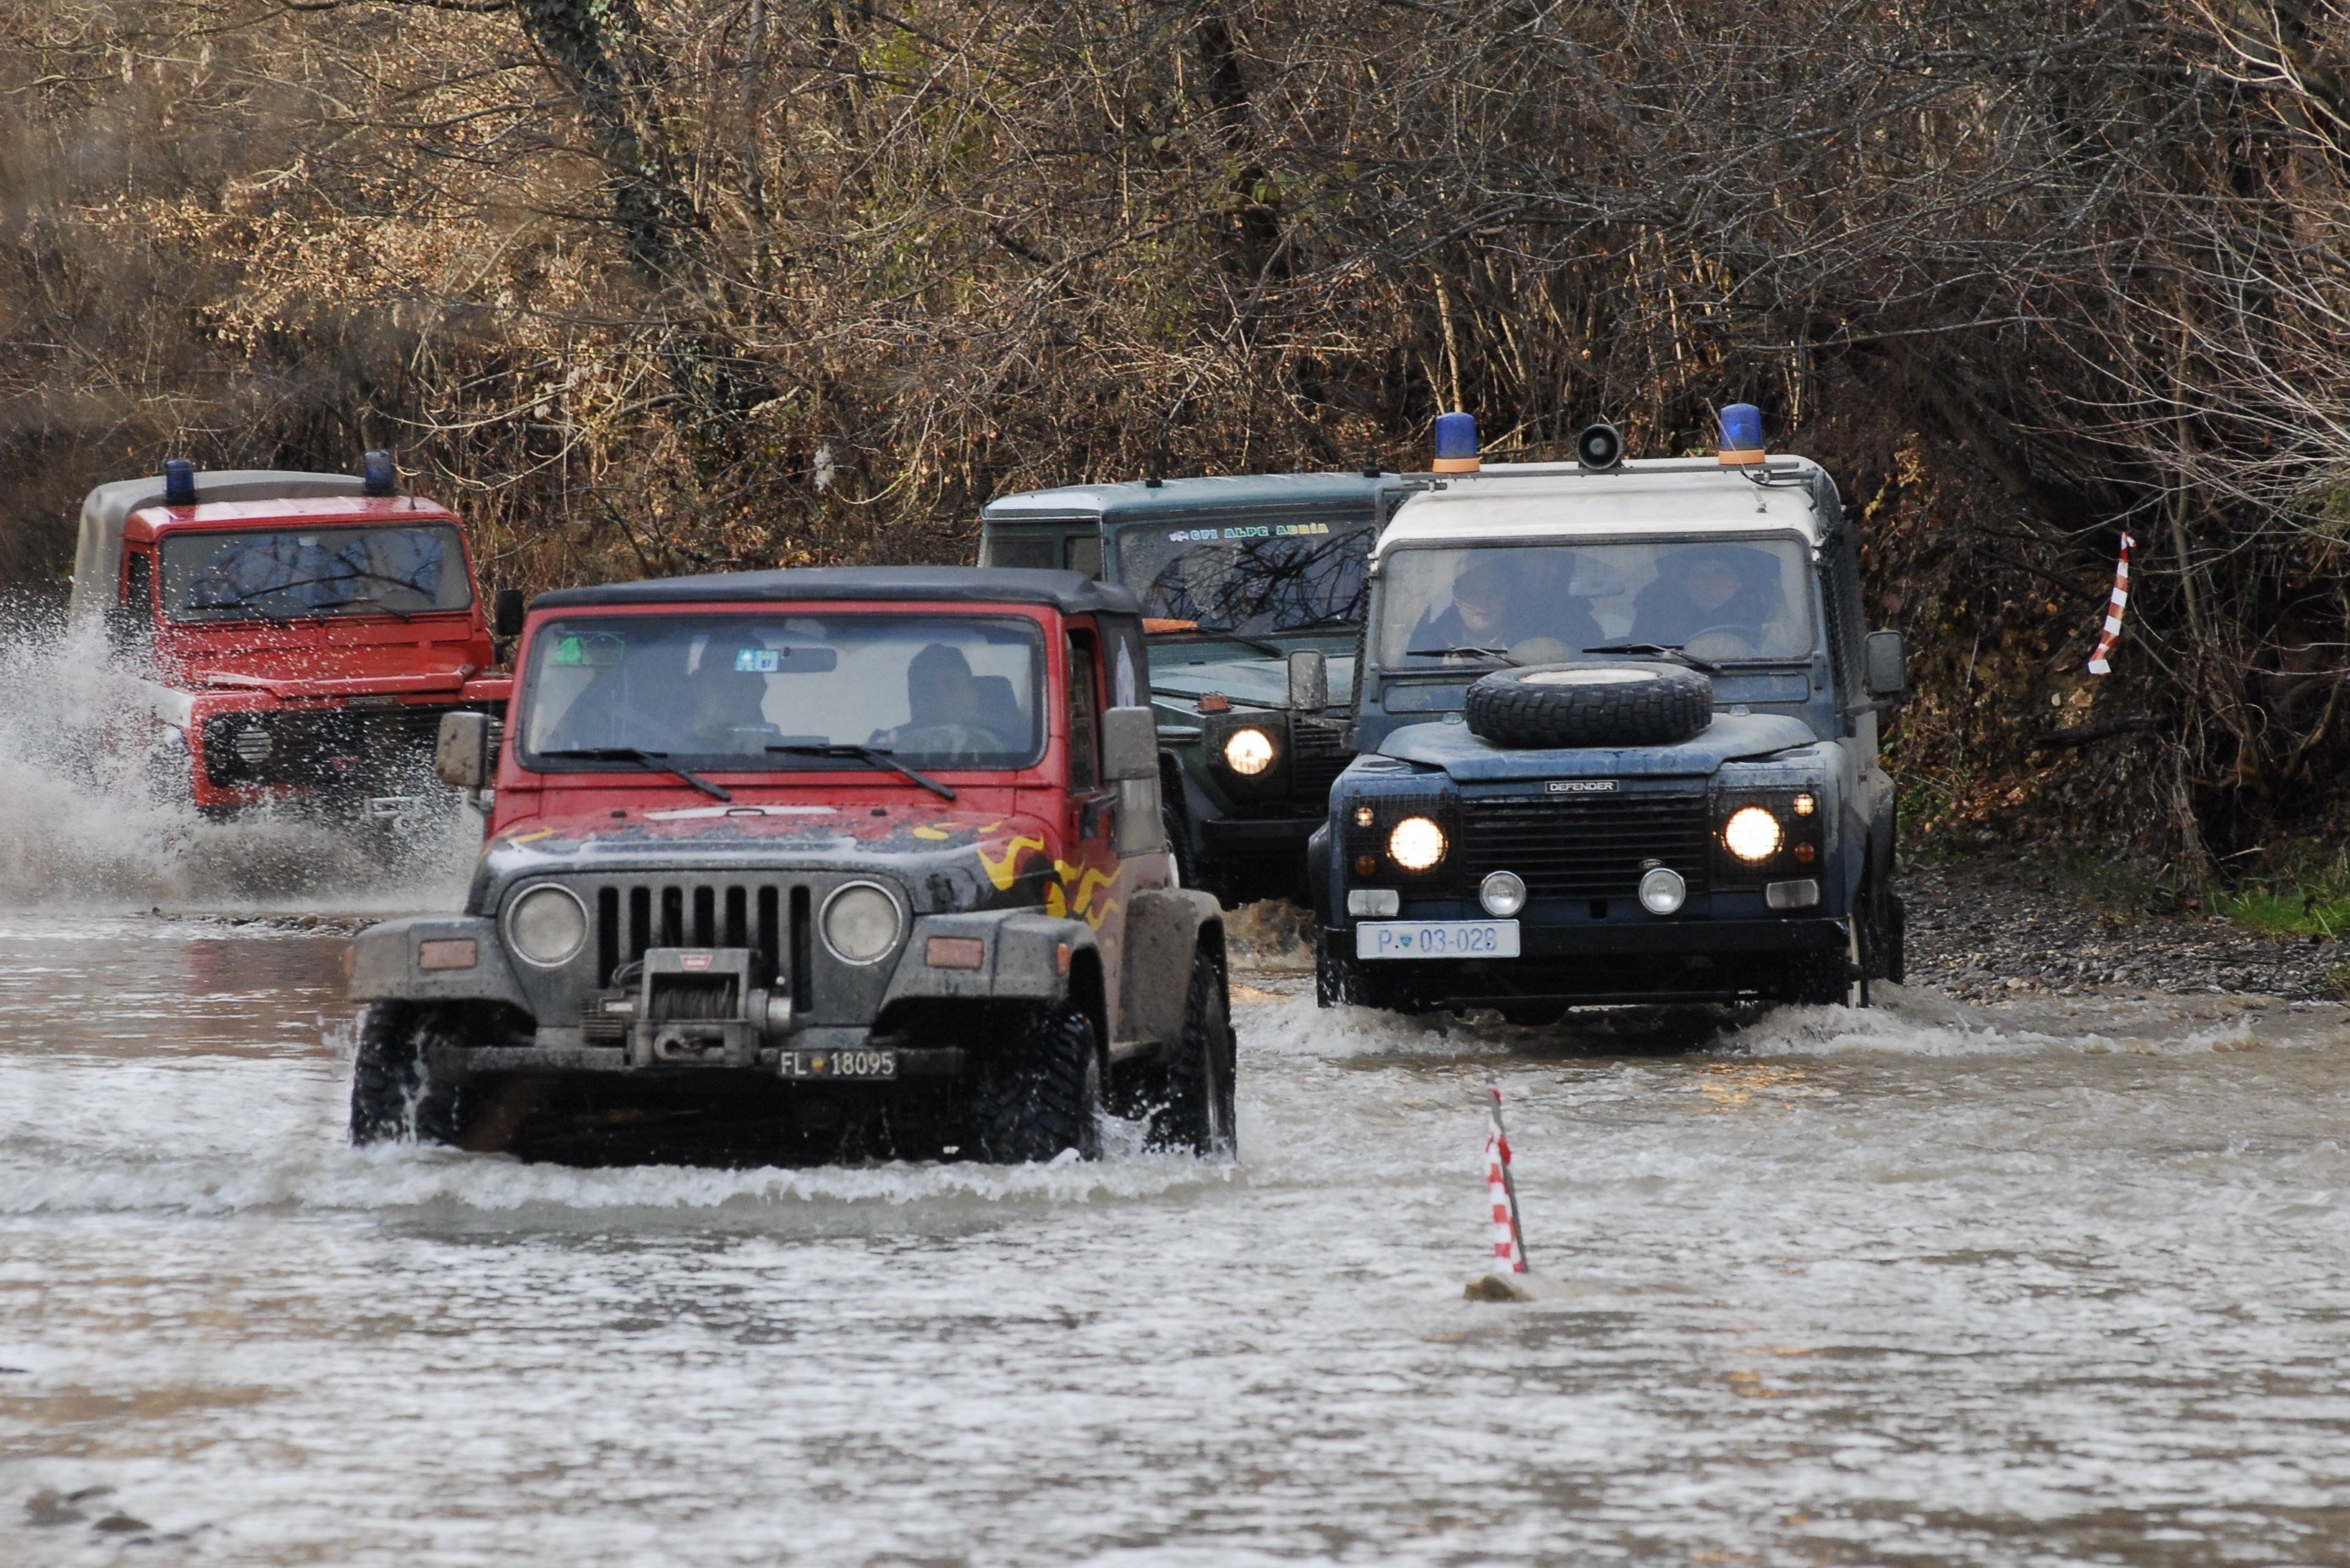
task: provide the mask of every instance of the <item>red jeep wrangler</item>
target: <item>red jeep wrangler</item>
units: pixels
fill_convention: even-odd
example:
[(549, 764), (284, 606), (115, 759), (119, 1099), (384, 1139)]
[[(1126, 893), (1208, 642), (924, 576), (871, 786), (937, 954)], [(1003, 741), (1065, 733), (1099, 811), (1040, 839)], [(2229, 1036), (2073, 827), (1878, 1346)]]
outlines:
[(1213, 898), (1176, 887), (1158, 797), (1159, 771), (1139, 606), (1126, 589), (1067, 572), (958, 568), (802, 569), (650, 581), (548, 593), (531, 606), (508, 719), (452, 714), (440, 733), (442, 778), (463, 788), (495, 784), (491, 830), (462, 916), (395, 920), (369, 929), (354, 944), (352, 995), (364, 1002), (349, 1121), (355, 1142), (408, 1137), (574, 1158), (650, 1132), (670, 1158), (734, 1158), (783, 1145), (836, 1154), (962, 1154), (1014, 1162), (1099, 1151), (1098, 1108), (1149, 1117), (1155, 1140), (1209, 1153), (1232, 1147), (1233, 1066), (1221, 915)]
[[(184, 459), (168, 462), (163, 476), (101, 484), (84, 502), (71, 605), (74, 620), (100, 622), (116, 655), (138, 664), (168, 787), (183, 788), (200, 809), (215, 815), (265, 804), (298, 805), (390, 824), (411, 818), (442, 792), (432, 774), (439, 720), (452, 711), (491, 711), (504, 704), (511, 680), (491, 670), (494, 654), (459, 522), (445, 507), (398, 491), (390, 453), (369, 452), (361, 476), (265, 471), (198, 472)], [(519, 622), (521, 599), (501, 596), (502, 618)]]

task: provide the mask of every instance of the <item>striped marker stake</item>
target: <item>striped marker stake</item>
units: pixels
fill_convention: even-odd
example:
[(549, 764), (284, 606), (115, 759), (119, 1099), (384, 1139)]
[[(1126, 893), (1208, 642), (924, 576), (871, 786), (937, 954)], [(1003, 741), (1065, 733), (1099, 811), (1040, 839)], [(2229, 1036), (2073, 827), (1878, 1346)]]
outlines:
[(1488, 1085), (1492, 1100), (1489, 1116), (1489, 1135), (1485, 1147), (1493, 1231), (1492, 1249), (1497, 1266), (1515, 1274), (1527, 1272), (1527, 1262), (1512, 1171), (1512, 1157), (1502, 1117), (1502, 1097), (1498, 1085)]
[(2087, 666), (2088, 674), (2103, 676), (2110, 673), (2110, 657), (2119, 639), (2127, 599), (2130, 571), (2130, 554), (2134, 542), (2130, 535), (2126, 532), (2122, 535), (2115, 580), (2105, 621)]

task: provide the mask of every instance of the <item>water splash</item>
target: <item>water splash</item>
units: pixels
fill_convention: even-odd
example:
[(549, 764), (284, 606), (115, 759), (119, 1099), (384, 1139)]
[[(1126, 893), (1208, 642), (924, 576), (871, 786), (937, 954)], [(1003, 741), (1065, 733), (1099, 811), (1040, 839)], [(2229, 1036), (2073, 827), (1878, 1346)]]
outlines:
[(266, 812), (217, 821), (197, 811), (179, 781), (184, 759), (157, 754), (138, 671), (111, 658), (95, 627), (68, 628), (57, 607), (17, 602), (0, 606), (13, 634), (0, 648), (0, 907), (314, 909), (324, 899), (341, 909), (390, 901), (409, 908), (447, 907), (461, 896), (464, 874), (480, 839), (480, 820), (455, 799), (392, 845), (371, 843), (348, 827)]

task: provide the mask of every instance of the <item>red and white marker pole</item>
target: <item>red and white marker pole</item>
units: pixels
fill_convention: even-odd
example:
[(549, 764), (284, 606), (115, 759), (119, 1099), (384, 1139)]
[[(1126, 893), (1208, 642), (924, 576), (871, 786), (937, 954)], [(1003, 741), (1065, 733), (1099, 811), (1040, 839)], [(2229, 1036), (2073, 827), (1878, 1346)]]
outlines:
[(2111, 672), (2110, 657), (2120, 638), (2128, 594), (2130, 569), (2130, 553), (2134, 544), (2133, 538), (2126, 531), (2122, 535), (2115, 580), (2105, 621), (2087, 666), (2089, 675), (2103, 676)]
[(1499, 1085), (1488, 1085), (1492, 1099), (1489, 1116), (1489, 1135), (1485, 1148), (1493, 1232), (1492, 1249), (1496, 1262), (1511, 1273), (1526, 1273), (1527, 1262), (1511, 1166), (1511, 1152), (1503, 1123)]

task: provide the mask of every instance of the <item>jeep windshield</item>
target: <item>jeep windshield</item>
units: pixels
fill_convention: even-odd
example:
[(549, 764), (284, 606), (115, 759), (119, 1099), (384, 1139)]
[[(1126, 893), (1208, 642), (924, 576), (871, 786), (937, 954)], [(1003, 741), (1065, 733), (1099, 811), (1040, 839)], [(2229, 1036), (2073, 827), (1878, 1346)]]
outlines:
[(307, 618), (323, 616), (433, 613), (466, 609), (474, 597), (457, 531), (447, 524), (169, 533), (161, 545), (165, 613), (177, 621)]
[(1809, 553), (1803, 542), (1790, 538), (1724, 539), (1684, 535), (1644, 541), (1398, 548), (1384, 562), (1375, 651), (1384, 669), (1488, 668), (1678, 651), (1712, 665), (1807, 660), (1814, 648)]
[(614, 771), (613, 758), (634, 753), (672, 772), (887, 772), (949, 768), (1005, 769), (1030, 766), (1042, 756), (1043, 646), (1037, 623), (1018, 618), (858, 613), (587, 615), (552, 619), (536, 629), (517, 704), (520, 762), (536, 772)]
[(1368, 556), (1378, 532), (1375, 523), (1364, 521), (1269, 523), (1189, 527), (1130, 525), (1116, 535), (1117, 577), (1138, 596), (1157, 629), (1260, 635), (1350, 627), (1363, 615)]

